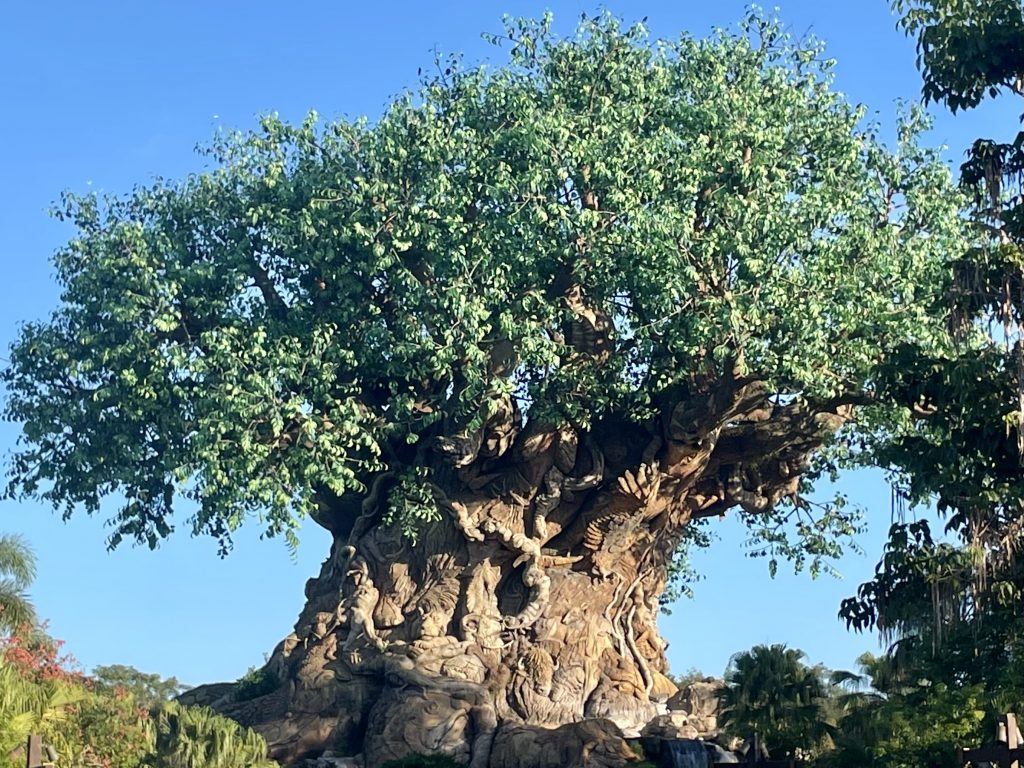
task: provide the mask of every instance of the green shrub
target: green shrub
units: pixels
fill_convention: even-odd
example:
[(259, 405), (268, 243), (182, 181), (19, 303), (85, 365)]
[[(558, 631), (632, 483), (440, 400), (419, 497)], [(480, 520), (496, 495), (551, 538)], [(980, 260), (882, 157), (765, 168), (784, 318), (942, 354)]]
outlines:
[(84, 689), (60, 680), (34, 680), (25, 676), (18, 667), (8, 662), (0, 654), (0, 768), (12, 768), (24, 764), (24, 758), (12, 758), (11, 753), (25, 744), (29, 734), (44, 731), (50, 725), (55, 723), (64, 724), (69, 714), (69, 707), (87, 695)]
[(204, 707), (185, 707), (175, 702), (168, 702), (154, 712), (155, 751), (141, 763), (152, 768), (277, 768), (277, 763), (268, 759), (266, 743), (259, 734)]
[(122, 692), (115, 694), (102, 691), (90, 691), (81, 699), (68, 707), (66, 717), (42, 729), (44, 741), (54, 746), (59, 756), (57, 763), (58, 768), (67, 768), (71, 766), (101, 766), (105, 768), (136, 768), (152, 752), (153, 732), (148, 708), (139, 705), (130, 693)]
[(277, 676), (266, 668), (250, 667), (248, 671), (237, 681), (233, 696), (237, 702), (249, 701), (274, 691), (280, 686), (281, 682)]

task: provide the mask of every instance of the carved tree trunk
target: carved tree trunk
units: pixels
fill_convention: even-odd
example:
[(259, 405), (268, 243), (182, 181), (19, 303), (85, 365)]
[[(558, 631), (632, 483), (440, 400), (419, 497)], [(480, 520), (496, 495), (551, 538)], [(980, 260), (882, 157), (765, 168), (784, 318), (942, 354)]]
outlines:
[(674, 693), (655, 621), (667, 567), (685, 526), (696, 517), (720, 514), (737, 505), (747, 514), (763, 513), (787, 494), (794, 494), (809, 455), (849, 414), (845, 402), (776, 404), (759, 382), (726, 373), (697, 393), (665, 408), (663, 418), (641, 427), (609, 418), (586, 434), (529, 423), (521, 429), (519, 413), (505, 400), (480, 434), (439, 436), (417, 459), (431, 466), (431, 489), (443, 519), (425, 528), (414, 545), (380, 520), (395, 478), (389, 472), (377, 478), (354, 516), (341, 500), (325, 505), (321, 522), (334, 532), (334, 544), (319, 576), (306, 584), (307, 603), (292, 634), (277, 647), (267, 666), (284, 682), (276, 692), (249, 702), (220, 701), (221, 710), (264, 733), (276, 758), (287, 764), (328, 751), (340, 754), (364, 753), (368, 767), (411, 753), (446, 753), (472, 766), (571, 765), (587, 753), (590, 765), (620, 765), (630, 757), (610, 727), (595, 727), (591, 719), (603, 718), (634, 734), (656, 714), (656, 704)]

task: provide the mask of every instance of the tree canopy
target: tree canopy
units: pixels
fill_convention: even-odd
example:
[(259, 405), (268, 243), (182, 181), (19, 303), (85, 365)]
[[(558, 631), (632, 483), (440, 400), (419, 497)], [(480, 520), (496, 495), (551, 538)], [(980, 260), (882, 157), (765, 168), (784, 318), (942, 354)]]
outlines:
[(190, 528), (226, 541), (246, 517), (259, 516), (267, 532), (291, 535), (299, 517), (341, 507), (358, 515), (358, 498), (384, 469), (402, 479), (391, 510), (409, 526), (438, 513), (422, 490), (422, 455), (431, 446), (458, 455), (463, 437), (511, 396), (524, 419), (587, 428), (607, 420), (648, 423), (687, 393), (704, 396), (726, 375), (758, 381), (777, 403), (849, 403), (870, 395), (873, 371), (908, 343), (932, 344), (942, 330), (931, 309), (947, 254), (965, 251), (959, 198), (938, 155), (916, 144), (922, 117), (907, 117), (891, 150), (831, 85), (831, 65), (817, 44), (795, 44), (774, 22), (749, 18), (741, 35), (651, 43), (644, 29), (605, 17), (584, 20), (574, 38), (556, 39), (547, 20), (514, 22), (492, 41), (510, 52), (503, 66), (473, 68), (444, 59), (416, 93), (399, 97), (378, 121), (287, 124), (269, 115), (256, 131), (219, 136), (210, 147), (211, 170), (177, 182), (159, 181), (120, 198), (66, 196), (58, 212), (78, 233), (54, 258), (62, 301), (50, 320), (25, 325), (5, 373), (7, 418), (24, 424), (25, 443), (12, 462), (11, 491), (33, 493), (65, 510), (97, 511), (104, 497), (120, 499), (110, 543), (129, 537), (153, 546), (172, 530), (176, 496), (197, 504)]
[(94, 669), (92, 675), (96, 689), (101, 692), (111, 694), (123, 692), (130, 694), (138, 706), (153, 709), (163, 703), (170, 701), (189, 687), (180, 683), (175, 677), (163, 678), (158, 674), (142, 672), (128, 665), (114, 664), (98, 666)]
[[(878, 391), (916, 413), (900, 428), (882, 434), (871, 450), (872, 460), (890, 469), (901, 501), (914, 505), (933, 504), (945, 522), (945, 541), (924, 521), (896, 521), (874, 577), (842, 604), (841, 615), (855, 629), (878, 628), (889, 642), (888, 663), (908, 698), (940, 708), (955, 701), (968, 714), (963, 723), (981, 723), (972, 713), (980, 700), (1004, 711), (1016, 711), (1024, 701), (1018, 669), (1024, 629), (1018, 609), (1024, 584), (1020, 559), (1022, 523), (1024, 440), (1020, 417), (1024, 411), (1024, 297), (1021, 172), (1024, 132), (1010, 142), (980, 137), (969, 150), (959, 180), (971, 203), (967, 213), (978, 234), (977, 245), (951, 257), (951, 281), (946, 306), (954, 348), (941, 356), (920, 348), (880, 373)], [(1024, 62), (1024, 7), (1016, 0), (899, 2), (892, 4), (902, 15), (901, 26), (917, 39), (926, 100), (941, 102), (954, 111), (975, 107), (984, 99), (1021, 91)]]
[(953, 111), (975, 107), (987, 96), (995, 96), (1004, 89), (1021, 94), (1024, 83), (1021, 78), (1024, 68), (1024, 14), (1019, 0), (896, 0), (891, 4), (899, 14), (901, 28), (917, 38), (918, 62), (924, 81), (923, 94), (926, 101), (942, 102)]

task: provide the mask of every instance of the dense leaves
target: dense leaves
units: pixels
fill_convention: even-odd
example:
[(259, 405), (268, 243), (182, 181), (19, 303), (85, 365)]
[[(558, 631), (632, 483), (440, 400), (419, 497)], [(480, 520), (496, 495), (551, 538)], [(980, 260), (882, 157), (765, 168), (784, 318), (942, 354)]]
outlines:
[(804, 665), (804, 652), (777, 644), (755, 646), (749, 651), (734, 655), (726, 672), (725, 684), (721, 691), (722, 724), (729, 735), (745, 739), (756, 732), (772, 756), (776, 758), (805, 756), (820, 747), (831, 730), (826, 720), (826, 701), (828, 690), (821, 669)]
[(985, 696), (979, 685), (948, 685), (942, 682), (909, 676), (894, 666), (891, 656), (876, 657), (865, 653), (860, 659), (862, 675), (841, 672), (832, 674), (833, 682), (840, 686), (833, 689), (834, 701), (837, 706), (837, 725), (832, 736), (835, 746), (819, 761), (822, 768), (863, 768), (868, 765), (883, 768), (953, 768), (960, 765), (958, 748), (981, 744), (986, 730)]
[(893, 6), (901, 15), (900, 25), (918, 40), (918, 64), (924, 79), (925, 100), (943, 102), (953, 111), (976, 106), (988, 95), (994, 96), (1003, 88), (1020, 93), (1024, 71), (1024, 11), (1019, 0), (895, 0)]
[(202, 707), (183, 707), (173, 701), (161, 706), (154, 715), (155, 742), (153, 750), (141, 764), (153, 768), (276, 768), (277, 764), (267, 758), (267, 747), (263, 738), (253, 731)]
[[(173, 529), (174, 499), (183, 495), (198, 505), (190, 527), (226, 542), (247, 517), (259, 516), (267, 532), (292, 534), (298, 516), (346, 506), (385, 468), (415, 483), (424, 448), (434, 437), (480, 423), (502, 394), (512, 393), (527, 417), (587, 427), (611, 414), (640, 423), (657, 415), (727, 361), (765, 382), (781, 401), (864, 393), (876, 366), (909, 340), (928, 345), (940, 330), (929, 309), (947, 254), (964, 251), (958, 197), (938, 156), (917, 146), (920, 116), (907, 118), (891, 151), (831, 86), (831, 64), (816, 44), (795, 44), (773, 23), (751, 17), (741, 35), (651, 43), (642, 29), (606, 17), (583, 21), (574, 39), (556, 40), (543, 22), (513, 22), (494, 42), (510, 49), (503, 67), (468, 69), (451, 60), (415, 95), (402, 96), (375, 122), (288, 125), (268, 116), (256, 132), (220, 136), (209, 150), (213, 169), (179, 182), (161, 182), (113, 200), (67, 196), (59, 213), (78, 233), (54, 258), (63, 301), (49, 321), (27, 325), (11, 352), (6, 417), (24, 424), (25, 444), (13, 462), (11, 490), (37, 495), (69, 513), (79, 506), (95, 513), (108, 495), (121, 499), (110, 544), (129, 537), (153, 546)], [(431, 517), (430, 498), (412, 491), (398, 495), (395, 521), (407, 528)], [(585, 337), (576, 321), (584, 310), (608, 321), (605, 335)], [(808, 529), (825, 547), (830, 536)]]
[[(1018, 711), (1024, 701), (1020, 672), (1022, 630), (1020, 598), (1024, 582), (1019, 555), (1022, 527), (1024, 440), (1020, 419), (1024, 408), (1024, 302), (1022, 298), (1021, 135), (1009, 145), (983, 138), (975, 142), (961, 171), (961, 185), (971, 198), (970, 218), (983, 240), (953, 259), (946, 310), (954, 345), (942, 354), (913, 347), (879, 372), (879, 396), (905, 405), (903, 424), (893, 422), (865, 443), (872, 461), (891, 470), (899, 504), (933, 505), (945, 523), (945, 540), (933, 534), (927, 522), (897, 522), (873, 578), (842, 604), (841, 615), (853, 629), (878, 629), (890, 644), (872, 676), (878, 696), (856, 709), (873, 760), (886, 765), (955, 765), (955, 748), (991, 738), (991, 718), (999, 711)], [(893, 6), (903, 14), (902, 27), (917, 38), (926, 99), (942, 102), (955, 112), (1008, 89), (1019, 94), (1024, 66), (1024, 18), (1019, 0), (985, 0), (978, 2), (901, 0)]]
[[(185, 708), (173, 702), (162, 702), (151, 716), (148, 701), (137, 701), (129, 689), (119, 686), (113, 691), (108, 684), (79, 674), (67, 659), (56, 657), (57, 641), (39, 642), (40, 631), (22, 630), (6, 639), (0, 650), (0, 768), (15, 768), (25, 765), (24, 747), (29, 734), (38, 734), (59, 753), (56, 767), (137, 768), (142, 764), (167, 768), (226, 768), (230, 766), (272, 768), (277, 764), (266, 759), (266, 743), (254, 732), (207, 710)], [(142, 675), (145, 696), (168, 690), (166, 681)], [(135, 684), (140, 676), (125, 671), (132, 668), (115, 666), (112, 677)]]

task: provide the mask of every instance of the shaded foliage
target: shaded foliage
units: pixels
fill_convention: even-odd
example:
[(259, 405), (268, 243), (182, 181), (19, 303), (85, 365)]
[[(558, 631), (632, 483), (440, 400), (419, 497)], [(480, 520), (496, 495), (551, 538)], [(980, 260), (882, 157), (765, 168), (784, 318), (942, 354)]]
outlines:
[(803, 664), (803, 651), (777, 644), (754, 646), (751, 650), (734, 655), (725, 674), (725, 683), (720, 693), (722, 711), (720, 721), (728, 734), (743, 739), (757, 732), (773, 757), (795, 757), (814, 753), (822, 747), (831, 730), (826, 718), (827, 686), (820, 668)]
[[(845, 733), (833, 758), (845, 765), (953, 766), (957, 747), (988, 741), (995, 712), (1018, 710), (1024, 701), (1020, 672), (1022, 624), (1019, 605), (1024, 576), (1018, 555), (1024, 531), (1024, 431), (1020, 428), (1024, 404), (1024, 278), (1021, 179), (1023, 133), (1010, 143), (978, 138), (961, 170), (961, 185), (973, 204), (967, 209), (981, 242), (952, 258), (945, 306), (952, 343), (942, 355), (913, 348), (879, 372), (879, 393), (905, 406), (905, 421), (892, 423), (861, 443), (870, 461), (891, 470), (900, 515), (904, 505), (933, 505), (945, 524), (945, 537), (935, 536), (927, 522), (899, 520), (893, 527), (873, 578), (842, 604), (840, 615), (855, 630), (878, 629), (889, 646), (882, 657), (866, 659), (873, 692), (850, 694)], [(1018, 0), (896, 0), (902, 27), (916, 38), (926, 100), (941, 102), (955, 112), (1007, 91), (1020, 95), (1024, 62), (1024, 11)]]
[(236, 701), (245, 701), (257, 698), (275, 690), (281, 685), (281, 680), (271, 670), (265, 667), (250, 667), (245, 674), (237, 681), (233, 691), (233, 695)]
[(996, 96), (1002, 88), (1020, 94), (1024, 72), (1024, 11), (1019, 0), (895, 0), (893, 6), (901, 14), (900, 26), (917, 40), (918, 64), (924, 79), (923, 93), (926, 100), (942, 102), (953, 111), (977, 106), (987, 96)]

